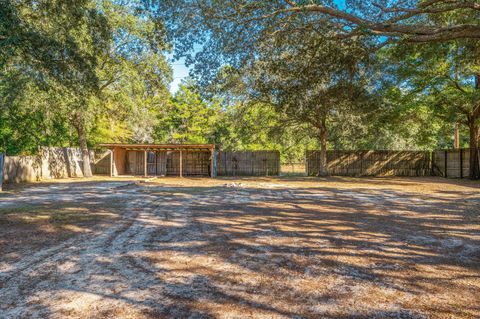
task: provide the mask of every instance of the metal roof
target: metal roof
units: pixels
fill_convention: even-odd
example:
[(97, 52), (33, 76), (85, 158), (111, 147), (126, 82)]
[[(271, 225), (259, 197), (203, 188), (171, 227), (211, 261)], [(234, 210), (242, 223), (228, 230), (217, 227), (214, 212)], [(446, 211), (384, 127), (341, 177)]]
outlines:
[(157, 149), (168, 150), (184, 150), (188, 149), (190, 150), (195, 149), (199, 149), (210, 150), (215, 149), (215, 144), (136, 144), (114, 143), (105, 143), (101, 144), (98, 144), (98, 147), (111, 148), (119, 147), (120, 148), (130, 149), (149, 150)]

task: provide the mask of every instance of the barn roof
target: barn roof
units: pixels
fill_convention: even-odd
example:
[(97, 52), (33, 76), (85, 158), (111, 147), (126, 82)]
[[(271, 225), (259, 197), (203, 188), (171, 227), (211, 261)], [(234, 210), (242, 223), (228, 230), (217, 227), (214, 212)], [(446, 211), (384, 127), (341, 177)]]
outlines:
[(215, 144), (136, 144), (114, 143), (104, 143), (97, 146), (110, 149), (118, 147), (118, 148), (122, 148), (134, 150), (211, 150), (215, 149)]

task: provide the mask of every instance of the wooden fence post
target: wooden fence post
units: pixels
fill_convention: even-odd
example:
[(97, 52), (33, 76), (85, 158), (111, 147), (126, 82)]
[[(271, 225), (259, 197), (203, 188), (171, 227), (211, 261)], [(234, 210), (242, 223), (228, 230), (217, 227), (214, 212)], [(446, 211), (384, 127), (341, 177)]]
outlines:
[(459, 155), (460, 157), (460, 178), (463, 179), (463, 149), (459, 149), (460, 153)]
[(217, 173), (218, 165), (218, 159), (219, 153), (218, 151), (214, 149), (213, 154), (213, 159), (214, 163), (213, 164), (213, 172), (212, 170), (213, 177), (217, 177), (218, 171)]
[(363, 174), (363, 167), (364, 155), (362, 150), (360, 153), (360, 171), (359, 176), (362, 176)]
[(0, 192), (2, 191), (3, 179), (4, 163), (4, 154), (2, 153), (0, 153)]
[(144, 177), (147, 177), (147, 150), (144, 150)]
[(435, 168), (434, 170), (435, 164), (435, 151), (431, 151), (430, 154), (430, 174), (431, 176), (435, 176)]
[(309, 164), (309, 160), (308, 156), (309, 157), (308, 151), (309, 150), (305, 149), (304, 159), (305, 165), (305, 169), (307, 177), (308, 176), (310, 176)]
[(179, 176), (182, 177), (183, 177), (183, 161), (182, 150), (180, 150), (179, 157)]
[(280, 157), (280, 153), (278, 150), (277, 156), (278, 154), (277, 161), (277, 171), (275, 175), (279, 176), (281, 173), (281, 168)]
[(445, 155), (444, 162), (444, 166), (445, 172), (444, 177), (447, 178), (447, 168), (448, 162), (447, 158), (448, 156), (448, 152), (449, 151), (445, 150), (444, 155)]

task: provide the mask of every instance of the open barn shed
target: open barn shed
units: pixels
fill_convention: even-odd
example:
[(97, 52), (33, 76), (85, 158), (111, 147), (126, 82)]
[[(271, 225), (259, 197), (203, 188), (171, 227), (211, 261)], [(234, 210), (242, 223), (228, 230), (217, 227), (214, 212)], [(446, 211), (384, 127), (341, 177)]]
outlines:
[(121, 144), (113, 143), (111, 144), (100, 144), (99, 146), (110, 150), (111, 154), (110, 159), (111, 168), (110, 172), (111, 176), (126, 175), (159, 176), (208, 176), (213, 177), (216, 175), (215, 148), (215, 144)]

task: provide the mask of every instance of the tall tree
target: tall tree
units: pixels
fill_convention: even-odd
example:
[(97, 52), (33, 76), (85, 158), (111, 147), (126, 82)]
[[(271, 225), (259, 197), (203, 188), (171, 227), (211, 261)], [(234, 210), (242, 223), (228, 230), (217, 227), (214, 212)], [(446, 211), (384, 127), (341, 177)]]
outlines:
[(260, 99), (264, 96), (268, 98), (268, 102), (273, 104), (278, 112), (284, 115), (285, 123), (309, 124), (320, 145), (320, 161), (318, 176), (327, 176), (327, 147), (329, 127), (335, 126), (342, 115), (346, 113), (359, 115), (358, 120), (368, 115), (376, 104), (374, 98), (374, 90), (369, 81), (371, 59), (368, 47), (365, 42), (360, 40), (336, 43), (321, 35), (329, 32), (328, 27), (321, 30), (315, 30), (310, 34), (292, 31), (287, 35), (280, 35), (270, 42), (266, 42), (259, 52), (253, 66), (254, 79), (250, 88), (254, 95), (258, 92)]
[(287, 121), (285, 114), (278, 111), (269, 100), (268, 93), (264, 92), (259, 96), (259, 91), (252, 90), (249, 86), (255, 78), (248, 70), (236, 70), (226, 66), (221, 71), (215, 81), (215, 89), (209, 88), (208, 92), (213, 91), (216, 97), (220, 98), (223, 108), (216, 130), (217, 134), (216, 143), (221, 149), (240, 150), (254, 150), (259, 149), (280, 150), (281, 160), (290, 163), (302, 161), (307, 147), (313, 148), (317, 147), (316, 136), (311, 137), (312, 129), (308, 124), (295, 121)]
[(168, 45), (164, 40), (162, 24), (158, 21), (142, 14), (138, 14), (137, 10), (140, 3), (135, 1), (117, 1), (103, 0), (101, 7), (109, 23), (112, 35), (108, 49), (99, 56), (99, 62), (95, 71), (99, 80), (99, 88), (89, 101), (89, 113), (94, 115), (95, 119), (90, 125), (96, 134), (91, 134), (96, 141), (115, 140), (119, 142), (153, 142), (156, 119), (161, 108), (165, 107), (170, 97), (168, 90), (168, 85), (172, 77), (172, 71), (165, 56)]
[[(307, 34), (325, 25), (330, 25), (333, 29), (326, 36), (340, 43), (346, 39), (354, 39), (365, 36), (373, 38), (372, 51), (391, 44), (420, 43), (432, 44), (443, 43), (449, 47), (454, 40), (464, 43), (477, 43), (480, 36), (480, 8), (477, 0), (452, 1), (448, 0), (365, 1), (355, 0), (345, 1), (342, 6), (336, 1), (253, 1), (249, 0), (233, 1), (193, 1), (185, 0), (179, 2), (174, 8), (169, 10), (170, 1), (159, 2), (159, 13), (164, 18), (175, 39), (178, 51), (186, 56), (188, 62), (195, 62), (195, 71), (207, 82), (212, 78), (220, 66), (228, 64), (240, 69), (247, 61), (255, 58), (259, 44), (280, 34), (292, 34), (292, 31)], [(477, 147), (474, 142), (475, 135), (475, 126), (469, 125), (474, 130), (470, 133), (472, 149)], [(476, 165), (472, 162), (472, 177), (477, 176)], [(470, 118), (477, 117), (473, 107)], [(472, 161), (476, 158), (472, 150)], [(197, 53), (190, 53), (198, 51), (198, 47), (203, 48)], [(471, 106), (474, 99), (469, 98)]]
[[(263, 16), (274, 16), (287, 13), (296, 14), (306, 14), (314, 16), (311, 23), (322, 23), (322, 18), (326, 16), (334, 20), (336, 28), (336, 38), (342, 38), (369, 34), (409, 42), (440, 42), (461, 39), (480, 39), (480, 24), (478, 20), (464, 19), (459, 19), (455, 21), (447, 21), (437, 18), (445, 15), (478, 16), (480, 12), (480, 4), (475, 0), (452, 1), (448, 0), (399, 0), (395, 1), (381, 0), (346, 0), (342, 9), (332, 1), (306, 1), (286, 0), (277, 7), (270, 6), (269, 12)], [(256, 5), (249, 1), (245, 1), (244, 6), (238, 6), (247, 10)]]
[[(78, 134), (80, 147), (84, 156), (84, 164), (88, 157), (88, 131), (95, 122), (98, 117), (129, 121), (133, 129), (131, 137), (139, 142), (152, 141), (152, 131), (154, 123), (148, 120), (154, 117), (154, 109), (159, 107), (166, 99), (168, 82), (170, 78), (170, 69), (163, 54), (166, 47), (162, 37), (163, 32), (161, 23), (147, 15), (138, 13), (139, 1), (114, 1), (107, 0), (95, 3), (98, 11), (103, 13), (108, 23), (108, 39), (105, 49), (98, 51), (94, 48), (89, 48), (91, 53), (96, 56), (98, 62), (94, 70), (99, 84), (94, 91), (82, 90), (76, 96), (79, 103), (70, 116), (72, 124), (76, 129)], [(85, 165), (84, 173), (87, 177), (92, 173), (88, 171), (90, 165)], [(121, 115), (128, 115), (123, 119)], [(123, 101), (118, 99), (123, 96)], [(79, 40), (83, 38), (80, 34)]]
[[(0, 36), (2, 72), (9, 75), (17, 74), (27, 75), (38, 88), (45, 88), (52, 91), (64, 92), (63, 106), (71, 110), (71, 121), (77, 130), (80, 146), (82, 150), (83, 167), (86, 177), (91, 175), (89, 156), (86, 141), (84, 117), (84, 105), (89, 92), (96, 90), (98, 86), (98, 79), (95, 73), (98, 53), (105, 49), (110, 36), (105, 17), (98, 9), (93, 1), (86, 0), (78, 1), (17, 1), (3, 0), (1, 8), (3, 14), (0, 26)], [(57, 114), (65, 110), (55, 104), (46, 114)], [(18, 85), (17, 81), (7, 81), (8, 85)], [(12, 92), (21, 92), (16, 89)]]
[[(99, 139), (91, 138), (90, 132), (103, 133), (99, 138), (109, 139), (114, 133), (120, 133), (119, 139), (141, 141), (152, 140), (152, 132), (157, 112), (169, 97), (168, 84), (171, 79), (171, 70), (164, 54), (166, 49), (161, 22), (139, 11), (140, 1), (96, 1), (92, 0), (72, 1), (8, 1), (4, 0), (0, 9), (4, 13), (0, 22), (0, 60), (1, 64), (0, 90), (2, 106), (0, 115), (8, 120), (5, 129), (1, 129), (5, 141), (18, 140), (16, 131), (19, 123), (33, 122), (24, 133), (30, 137), (21, 148), (64, 143), (66, 139), (72, 144), (71, 136), (75, 136), (82, 151), (84, 176), (91, 175), (88, 146)], [(22, 114), (14, 109), (25, 110)], [(55, 139), (44, 136), (60, 137)]]
[(470, 164), (470, 178), (475, 179), (480, 178), (479, 160), (478, 155), (480, 132), (480, 43), (473, 41), (456, 41), (449, 43), (441, 43), (425, 45), (407, 46), (396, 47), (388, 57), (390, 63), (396, 61), (389, 67), (398, 78), (398, 84), (402, 88), (401, 101), (409, 103), (416, 102), (417, 104), (424, 103), (430, 105), (436, 115), (452, 125), (457, 122), (464, 124), (469, 130)]
[[(397, 1), (377, 0), (357, 0), (335, 1), (330, 0), (302, 1), (291, 0), (275, 1), (237, 0), (216, 1), (198, 0), (164, 0), (147, 2), (150, 10), (154, 10), (164, 19), (176, 46), (177, 52), (187, 55), (187, 63), (197, 61), (195, 72), (205, 71), (206, 67), (212, 69), (227, 63), (232, 64), (239, 63), (252, 52), (258, 40), (280, 32), (289, 32), (293, 26), (299, 31), (307, 33), (328, 23), (335, 27), (329, 37), (339, 40), (360, 36), (373, 36), (384, 44), (394, 42), (428, 42), (449, 41), (455, 39), (480, 39), (480, 8), (477, 0), (452, 1), (448, 0), (401, 0)], [(442, 19), (445, 15), (456, 16), (455, 20)], [(199, 47), (204, 49), (199, 53), (193, 54)], [(222, 58), (218, 58), (218, 53), (223, 53)], [(303, 24), (297, 24), (297, 20), (302, 20)]]
[[(244, 1), (240, 4), (236, 2), (182, 1), (177, 6), (166, 8), (172, 4), (168, 2), (160, 4), (159, 14), (165, 19), (176, 44), (179, 54), (187, 55), (187, 61), (195, 62), (194, 72), (198, 74), (203, 85), (209, 85), (216, 77), (218, 71), (227, 65), (241, 72), (247, 72), (252, 82), (247, 85), (247, 90), (254, 99), (257, 94), (261, 102), (272, 103), (278, 112), (290, 121), (311, 125), (322, 149), (321, 163), (319, 175), (326, 175), (327, 122), (332, 121), (340, 111), (351, 111), (365, 107), (370, 94), (365, 86), (369, 53), (369, 49), (361, 39), (345, 39), (339, 44), (330, 39), (335, 33), (331, 21), (323, 20), (323, 24), (317, 23), (309, 16), (280, 11), (270, 15), (272, 8), (280, 10), (286, 5), (278, 2), (258, 2)], [(196, 48), (201, 42), (205, 43), (199, 53), (192, 55), (190, 51)]]

